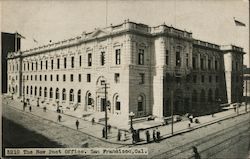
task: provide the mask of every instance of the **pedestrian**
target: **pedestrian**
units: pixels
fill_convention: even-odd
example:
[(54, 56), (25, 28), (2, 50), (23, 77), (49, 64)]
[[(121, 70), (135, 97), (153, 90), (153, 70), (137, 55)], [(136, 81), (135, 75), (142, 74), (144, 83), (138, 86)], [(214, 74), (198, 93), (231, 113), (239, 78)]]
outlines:
[(77, 119), (75, 125), (76, 123), (76, 127), (78, 131), (79, 125), (79, 121)]
[(118, 130), (117, 139), (119, 142), (121, 139), (121, 134), (120, 130)]
[(43, 107), (43, 112), (46, 112), (46, 106)]
[(156, 141), (156, 132), (157, 131), (153, 130), (153, 139), (155, 143)]
[(195, 159), (201, 159), (200, 154), (199, 154), (197, 149), (194, 145), (192, 148), (193, 148), (194, 156)]
[(156, 137), (157, 135), (157, 142), (161, 141), (160, 140), (160, 132), (157, 128)]
[(60, 115), (58, 115), (58, 122), (62, 122), (61, 121), (62, 116)]
[(111, 125), (109, 123), (107, 126), (108, 130), (108, 133), (112, 132), (111, 131)]
[(105, 126), (102, 130), (102, 138), (105, 138)]
[(95, 118), (93, 117), (91, 121), (92, 123), (93, 126), (95, 122)]
[(190, 118), (190, 122), (193, 123), (193, 115), (191, 113)]
[(31, 113), (32, 109), (31, 104), (29, 107), (29, 110)]
[(135, 144), (136, 142), (136, 133), (134, 129), (132, 132), (132, 143)]
[(139, 142), (140, 140), (140, 130), (138, 130), (140, 129), (136, 130), (136, 142)]
[(236, 105), (232, 106), (234, 107), (234, 112), (236, 112)]
[(144, 133), (146, 134), (146, 140), (148, 144), (150, 141), (150, 134), (148, 130)]

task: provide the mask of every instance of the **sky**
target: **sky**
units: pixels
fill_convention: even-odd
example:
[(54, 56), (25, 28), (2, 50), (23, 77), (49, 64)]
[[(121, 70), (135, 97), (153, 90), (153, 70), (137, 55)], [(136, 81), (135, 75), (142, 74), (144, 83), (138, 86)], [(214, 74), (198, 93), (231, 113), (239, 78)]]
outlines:
[[(16, 31), (25, 37), (22, 41), (21, 51), (49, 43), (50, 39), (52, 42), (61, 41), (73, 37), (80, 36), (85, 31), (90, 32), (97, 28), (102, 28), (106, 26), (106, 14), (107, 16), (107, 25), (111, 24), (116, 25), (121, 23), (127, 19), (139, 23), (143, 23), (153, 27), (164, 23), (183, 30), (191, 31), (194, 38), (222, 45), (234, 44), (244, 48), (245, 54), (244, 64), (249, 65), (249, 4), (247, 0), (212, 0), (208, 1), (202, 0), (144, 0), (96, 0), (92, 1), (82, 0), (32, 0), (21, 0), (17, 1), (13, 0), (7, 1), (8, 0), (0, 1), (1, 11), (1, 31), (14, 33)], [(233, 17), (246, 24), (246, 27), (236, 27), (234, 23)], [(39, 42), (35, 44), (34, 39)]]

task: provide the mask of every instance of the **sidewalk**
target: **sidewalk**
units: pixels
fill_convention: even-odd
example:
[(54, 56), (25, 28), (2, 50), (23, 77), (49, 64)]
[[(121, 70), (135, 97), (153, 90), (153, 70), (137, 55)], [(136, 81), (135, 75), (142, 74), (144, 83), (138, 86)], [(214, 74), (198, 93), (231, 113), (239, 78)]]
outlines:
[[(111, 128), (111, 132), (108, 135), (108, 139), (102, 138), (102, 130), (104, 126), (100, 124), (96, 124), (92, 125), (92, 123), (83, 119), (78, 116), (76, 117), (71, 113), (67, 114), (67, 111), (63, 114), (59, 113), (62, 117), (62, 122), (57, 122), (57, 118), (58, 114), (55, 110), (51, 110), (47, 109), (44, 113), (41, 105), (40, 107), (35, 106), (36, 104), (31, 103), (32, 107), (32, 111), (30, 113), (28, 106), (24, 112), (29, 113), (34, 115), (57, 123), (63, 126), (76, 130), (76, 126), (75, 123), (77, 119), (80, 122), (78, 131), (80, 131), (83, 133), (106, 142), (123, 145), (128, 145), (132, 144), (132, 136), (129, 132), (126, 136), (126, 140), (124, 136), (124, 131), (122, 137), (123, 141), (117, 141), (118, 128)], [(198, 117), (200, 124), (192, 123), (190, 128), (188, 127), (189, 121), (182, 121), (175, 123), (173, 127), (174, 135), (176, 135), (194, 130), (195, 129), (212, 124), (217, 122), (231, 117), (234, 117), (238, 114), (233, 109), (229, 109), (229, 110), (217, 113), (213, 116), (209, 115)], [(171, 124), (166, 125), (162, 126), (160, 122), (149, 121), (141, 123), (136, 123), (132, 126), (136, 129), (144, 129), (140, 131), (140, 137), (141, 141), (137, 144), (146, 144), (146, 137), (145, 133), (146, 129), (149, 130), (151, 139), (152, 141), (152, 133), (154, 128), (157, 127), (161, 134), (161, 139), (168, 138), (172, 136), (171, 131)], [(5, 99), (6, 102), (7, 100), (9, 105), (19, 110), (23, 111), (23, 103), (15, 100)], [(239, 115), (245, 113), (245, 106), (241, 106), (239, 109)], [(248, 114), (249, 112), (249, 106), (248, 104)]]

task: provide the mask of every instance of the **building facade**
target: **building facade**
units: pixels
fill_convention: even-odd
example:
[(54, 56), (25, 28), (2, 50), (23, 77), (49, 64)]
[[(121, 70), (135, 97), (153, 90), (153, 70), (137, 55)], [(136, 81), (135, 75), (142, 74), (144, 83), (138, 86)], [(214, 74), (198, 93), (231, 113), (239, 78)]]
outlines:
[(38, 97), (41, 102), (46, 102), (52, 105), (56, 105), (57, 101), (63, 107), (73, 108), (77, 111), (98, 112), (104, 111), (105, 95), (104, 83), (107, 83), (106, 93), (109, 105), (108, 110), (109, 115), (120, 116), (128, 116), (129, 112), (134, 112), (136, 118), (153, 115), (160, 119), (170, 115), (171, 91), (175, 94), (173, 100), (175, 114), (212, 112), (218, 108), (220, 103), (233, 103), (241, 100), (242, 96), (242, 89), (243, 49), (235, 46), (221, 46), (198, 40), (192, 38), (192, 33), (164, 25), (153, 27), (128, 21), (124, 21), (122, 24), (101, 29), (96, 29), (92, 32), (88, 33), (84, 33), (80, 36), (70, 39), (28, 50), (11, 53), (8, 58), (8, 89), (10, 94), (11, 88), (15, 89), (14, 97), (22, 97), (23, 95), (31, 100), (37, 100)]

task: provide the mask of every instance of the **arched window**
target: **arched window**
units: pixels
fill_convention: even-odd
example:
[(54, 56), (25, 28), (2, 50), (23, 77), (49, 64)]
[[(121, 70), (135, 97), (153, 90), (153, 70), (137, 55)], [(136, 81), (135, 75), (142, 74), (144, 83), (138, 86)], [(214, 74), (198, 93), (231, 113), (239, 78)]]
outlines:
[(143, 111), (143, 107), (144, 103), (143, 100), (144, 100), (142, 95), (140, 95), (140, 97), (139, 95), (137, 99), (138, 107), (138, 111)]
[(50, 91), (50, 98), (53, 98), (53, 90), (51, 86)]
[(32, 95), (33, 91), (33, 87), (31, 85), (30, 91), (30, 95)]
[(77, 102), (80, 103), (81, 103), (81, 90), (78, 90), (77, 98)]
[(209, 89), (208, 94), (208, 102), (210, 102), (210, 104), (213, 100), (213, 96), (212, 91), (213, 90)]
[(29, 94), (29, 86), (26, 86), (26, 94)]
[(41, 98), (42, 94), (42, 87), (40, 87), (39, 90), (39, 95)]
[(56, 99), (59, 99), (59, 88), (57, 88), (56, 91)]
[(66, 100), (66, 89), (63, 89), (62, 92), (62, 100)]
[(92, 105), (92, 100), (91, 93), (89, 91), (87, 94), (87, 105)]
[(72, 88), (70, 91), (70, 100), (69, 98), (70, 101), (74, 101), (74, 92)]
[(200, 103), (205, 103), (206, 101), (205, 95), (205, 91), (206, 90), (202, 89), (200, 95)]
[(47, 87), (45, 87), (44, 90), (44, 97), (47, 97)]
[(115, 109), (117, 110), (121, 110), (121, 105), (120, 100), (118, 94), (115, 98)]
[(35, 97), (37, 94), (37, 87), (35, 85)]

